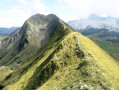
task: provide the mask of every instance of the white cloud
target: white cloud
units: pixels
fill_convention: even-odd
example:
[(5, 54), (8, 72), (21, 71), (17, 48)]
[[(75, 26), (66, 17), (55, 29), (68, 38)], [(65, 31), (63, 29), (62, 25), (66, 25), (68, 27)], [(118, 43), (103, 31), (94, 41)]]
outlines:
[(0, 27), (5, 27), (18, 26), (22, 26), (25, 20), (29, 18), (31, 16), (37, 13), (40, 13), (47, 14), (45, 5), (40, 2), (40, 0), (19, 0), (20, 4), (19, 5), (15, 5), (13, 8), (5, 10), (1, 10), (0, 8), (0, 12), (2, 13), (0, 16)]
[(19, 0), (20, 3), (25, 4), (27, 3), (26, 0)]
[(32, 13), (30, 14), (40, 13), (47, 14), (46, 10), (46, 6), (43, 5), (40, 1), (41, 0), (34, 0), (30, 3), (29, 4), (29, 9), (28, 10)]
[[(27, 18), (28, 18), (32, 15), (38, 13), (44, 14), (53, 13), (57, 15), (62, 18), (62, 19), (66, 21), (74, 19), (83, 18), (85, 18), (89, 16), (90, 14), (95, 13), (102, 16), (108, 16), (119, 17), (119, 0), (53, 0), (55, 2), (52, 2), (52, 0), (49, 2), (48, 0), (44, 1), (42, 0), (45, 3), (41, 3), (41, 0), (17, 0), (15, 1), (19, 1), (18, 2), (9, 6), (7, 4), (3, 4), (0, 1), (0, 27), (2, 26), (6, 27), (17, 26), (21, 26)], [(5, 7), (7, 7), (7, 9), (2, 10), (2, 5)], [(10, 2), (11, 2), (11, 0), (7, 0)]]
[(64, 2), (67, 6), (73, 10), (76, 16), (80, 18), (84, 18), (88, 16), (92, 13), (96, 13), (96, 14), (104, 16), (106, 15), (115, 17), (119, 17), (119, 0), (59, 0), (60, 2)]

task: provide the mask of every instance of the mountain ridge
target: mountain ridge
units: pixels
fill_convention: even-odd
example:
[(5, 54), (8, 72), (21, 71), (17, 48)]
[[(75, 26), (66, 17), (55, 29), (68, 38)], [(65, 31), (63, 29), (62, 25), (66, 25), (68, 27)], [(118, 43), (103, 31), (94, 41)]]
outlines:
[[(57, 48), (57, 46), (48, 50), (48, 48), (46, 53), (44, 54), (47, 56), (40, 58), (39, 55), (42, 55), (38, 53), (34, 59), (35, 60), (31, 59), (31, 60), (36, 61), (38, 60), (38, 62), (32, 65), (29, 66), (31, 66), (23, 75), (13, 86), (9, 86), (10, 89), (14, 90), (18, 88), (21, 89), (25, 90), (26, 89), (32, 89), (39, 88), (38, 90), (43, 89), (41, 90), (45, 90), (49, 88), (51, 89), (60, 87), (61, 88), (59, 89), (64, 88), (66, 89), (67, 87), (76, 89), (79, 86), (85, 88), (85, 84), (86, 86), (86, 88), (91, 89), (91, 88), (108, 89), (117, 89), (118, 87), (118, 82), (117, 78), (119, 78), (118, 73), (118, 69), (119, 67), (112, 58), (96, 45), (90, 40), (89, 40), (80, 34), (76, 32), (70, 32), (59, 44)], [(62, 74), (66, 76), (71, 78), (70, 75), (72, 76), (73, 72), (75, 72), (75, 73), (73, 77), (75, 77), (74, 81), (73, 82), (69, 79), (68, 79), (67, 84), (65, 84), (62, 86), (63, 81), (60, 82), (61, 86), (56, 85), (55, 81), (56, 82), (60, 81), (55, 78), (58, 77), (62, 77), (60, 78), (64, 80), (67, 79), (67, 78), (63, 79)], [(74, 82), (75, 82), (74, 86), (72, 87), (67, 86), (68, 84), (69, 80), (72, 83), (69, 83), (69, 84), (73, 85), (73, 83)], [(116, 75), (114, 80), (114, 76), (109, 73), (112, 73), (112, 69), (114, 71), (113, 74), (115, 75)], [(80, 84), (78, 86), (77, 82), (81, 80), (82, 80)], [(91, 47), (90, 49), (90, 46), (92, 46), (92, 43), (95, 48)], [(13, 77), (14, 76), (12, 76), (8, 78), (8, 80)], [(111, 84), (110, 80), (115, 83)], [(71, 50), (68, 50), (70, 46), (71, 48), (72, 46)], [(47, 79), (51, 77), (53, 79)], [(93, 84), (94, 81), (97, 84)], [(101, 51), (101, 52), (97, 50), (100, 49)], [(50, 68), (52, 68), (51, 71), (50, 73)], [(95, 76), (96, 79), (92, 78)], [(73, 55), (71, 57), (71, 54), (75, 54)], [(74, 40), (76, 40), (75, 44), (74, 41)], [(65, 70), (66, 69), (65, 73), (63, 70)], [(90, 79), (86, 79), (90, 77)], [(53, 80), (52, 82), (51, 84), (51, 80)], [(103, 73), (103, 74), (100, 73), (104, 72)], [(76, 73), (77, 76), (75, 76)], [(105, 76), (109, 75), (108, 76), (108, 77)], [(49, 80), (48, 81), (48, 82), (45, 81)], [(46, 84), (43, 83), (47, 82), (46, 83)], [(73, 44), (68, 44), (71, 43)], [(64, 59), (61, 58), (63, 58), (64, 56)], [(69, 66), (70, 68), (67, 67)], [(55, 84), (52, 83), (54, 82)], [(111, 61), (111, 65), (110, 63)], [(104, 73), (104, 77), (103, 75)], [(80, 79), (79, 77), (80, 75)], [(42, 80), (41, 78), (42, 76)], [(105, 81), (106, 79), (106, 83)]]
[[(22, 28), (15, 33), (14, 32), (13, 36), (18, 35), (20, 35), (20, 38), (17, 37), (15, 42), (10, 42), (11, 38), (15, 38), (13, 37), (8, 37), (8, 39), (4, 42), (4, 48), (5, 46), (6, 44), (6, 50), (3, 48), (5, 51), (1, 50), (0, 53), (5, 52), (5, 57), (4, 54), (1, 60), (0, 58), (0, 64), (3, 64), (3, 61), (8, 60), (6, 66), (14, 68), (13, 72), (8, 75), (2, 81), (0, 85), (0, 87), (1, 85), (3, 90), (14, 90), (18, 89), (23, 90), (31, 90), (35, 89), (39, 90), (68, 89), (75, 89), (73, 90), (82, 89), (118, 89), (119, 87), (118, 82), (119, 84), (118, 78), (119, 80), (119, 70), (118, 72), (119, 66), (115, 60), (106, 53), (94, 43), (92, 41), (81, 34), (75, 31), (63, 21), (59, 18), (52, 14), (48, 16), (41, 15), (41, 17), (39, 14), (32, 16), (32, 20), (28, 20), (24, 24)], [(7, 48), (9, 47), (10, 52), (6, 52)], [(14, 57), (14, 55), (13, 51), (18, 53)], [(37, 50), (35, 52), (34, 50), (34, 46)], [(37, 42), (40, 42), (44, 44), (40, 44)], [(37, 44), (39, 47), (37, 49)], [(13, 56), (12, 60), (10, 58)], [(4, 59), (6, 57), (9, 59)], [(32, 55), (29, 54), (31, 53)]]

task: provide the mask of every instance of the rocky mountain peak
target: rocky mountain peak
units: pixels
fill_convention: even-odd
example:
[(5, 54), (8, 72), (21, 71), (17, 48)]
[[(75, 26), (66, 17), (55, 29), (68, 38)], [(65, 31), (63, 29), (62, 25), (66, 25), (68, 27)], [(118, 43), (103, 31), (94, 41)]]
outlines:
[(56, 27), (60, 24), (59, 20), (56, 15), (52, 14), (45, 16), (47, 15), (38, 14), (36, 14), (32, 16), (28, 19), (27, 19), (22, 28), (22, 29), (19, 31), (23, 33), (23, 36), (20, 43), (24, 44), (25, 41), (28, 41), (26, 42), (32, 45), (36, 45), (34, 46), (40, 47), (49, 40), (49, 39), (51, 35), (56, 29)]
[[(7, 57), (11, 57), (10, 60), (13, 59), (14, 59), (16, 63), (16, 61), (15, 57), (21, 53), (22, 56), (25, 52), (24, 57), (20, 58), (21, 61), (24, 59), (27, 61), (32, 55), (36, 53), (38, 49), (44, 45), (54, 34), (58, 28), (61, 24), (58, 17), (56, 15), (52, 14), (48, 15), (36, 14), (27, 19), (21, 28), (15, 32), (10, 36), (2, 41), (1, 40), (0, 49), (1, 51), (0, 52), (1, 56), (0, 57), (2, 59), (1, 61), (2, 63), (0, 64), (4, 64), (7, 63), (9, 59)], [(28, 53), (29, 57), (27, 59), (26, 57)], [(7, 58), (3, 58), (5, 55), (6, 57)], [(23, 64), (25, 61), (22, 62)], [(7, 51), (7, 55), (6, 53)], [(5, 62), (2, 62), (3, 61)]]

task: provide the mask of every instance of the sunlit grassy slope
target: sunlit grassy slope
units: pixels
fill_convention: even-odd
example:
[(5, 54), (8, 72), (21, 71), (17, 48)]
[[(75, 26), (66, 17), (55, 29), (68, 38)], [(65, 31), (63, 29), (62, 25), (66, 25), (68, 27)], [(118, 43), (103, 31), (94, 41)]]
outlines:
[(119, 43), (116, 43), (107, 41), (101, 40), (97, 38), (91, 38), (94, 42), (107, 52), (108, 54), (114, 58), (119, 61)]
[(9, 67), (5, 66), (0, 66), (0, 83), (9, 73), (13, 72), (12, 71)]
[(0, 41), (7, 37), (8, 36), (0, 36)]
[[(53, 90), (60, 89), (58, 90), (65, 89), (76, 89), (74, 90), (83, 89), (100, 89), (98, 90), (105, 89), (109, 89), (118, 90), (119, 86), (119, 67), (115, 61), (114, 59), (113, 59), (100, 48), (89, 39), (80, 34), (76, 32), (72, 32), (67, 35), (66, 30), (65, 31), (60, 27), (54, 35), (39, 51), (31, 60), (28, 64), (18, 71), (21, 73), (14, 74), (16, 73), (11, 74), (9, 78), (5, 81), (2, 83), (7, 86), (2, 90), (30, 90), (34, 89), (43, 90)], [(14, 77), (16, 77), (15, 81)], [(69, 30), (68, 27), (67, 30)], [(8, 84), (11, 83), (10, 85)]]
[[(75, 61), (71, 64), (67, 66), (63, 69), (60, 70), (42, 86), (37, 89), (39, 90), (43, 90), (62, 89), (73, 89), (77, 90), (82, 87), (86, 89), (86, 88), (91, 89), (96, 89), (98, 88), (100, 90), (103, 88), (106, 89), (111, 89), (118, 90), (119, 86), (119, 70), (118, 72), (119, 67), (112, 58), (108, 55), (101, 49), (95, 44), (92, 41), (85, 37), (80, 34), (76, 33), (72, 33), (72, 34), (73, 35), (69, 34), (70, 36), (66, 38), (69, 40), (64, 40), (64, 42), (68, 42), (66, 41), (71, 40), (70, 47), (72, 44), (73, 43), (78, 43), (80, 47), (81, 51), (83, 51), (84, 55), (84, 58), (82, 59), (77, 59), (75, 56), (77, 55), (73, 55), (73, 58), (70, 58), (70, 60), (71, 60)], [(76, 37), (77, 39), (78, 40), (73, 42), (73, 37)], [(76, 68), (79, 67), (79, 69)], [(60, 51), (62, 51), (61, 49)], [(70, 53), (72, 53), (71, 51)], [(74, 60), (73, 59), (74, 57)], [(83, 63), (84, 62), (86, 63)], [(82, 63), (84, 64), (81, 64)]]

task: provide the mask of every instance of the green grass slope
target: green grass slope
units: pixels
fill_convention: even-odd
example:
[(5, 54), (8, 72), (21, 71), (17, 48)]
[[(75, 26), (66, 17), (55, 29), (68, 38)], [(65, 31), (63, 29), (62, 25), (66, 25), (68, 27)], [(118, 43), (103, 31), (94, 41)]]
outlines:
[[(89, 39), (85, 37), (80, 34), (76, 33), (72, 33), (62, 42), (64, 43), (68, 42), (64, 46), (67, 45), (67, 49), (66, 47), (65, 50), (63, 50), (61, 49), (58, 55), (62, 54), (62, 52), (69, 53), (67, 54), (71, 57), (63, 60), (68, 60), (64, 62), (68, 62), (70, 63), (65, 65), (67, 66), (62, 69), (62, 68), (52, 77), (42, 86), (37, 89), (40, 90), (51, 90), (60, 89), (58, 90), (65, 89), (71, 89), (75, 90), (84, 89), (100, 89), (98, 90), (105, 89), (109, 89), (118, 90), (119, 86), (119, 73), (118, 69), (119, 67), (115, 61), (107, 54), (90, 40)], [(78, 54), (80, 58), (77, 58), (77, 54), (75, 55), (73, 51), (76, 47), (77, 49), (77, 44), (80, 46), (79, 49), (80, 54)], [(74, 47), (72, 48), (69, 51), (69, 47)], [(78, 40), (73, 40), (74, 38), (74, 37)], [(81, 51), (85, 54), (84, 55), (80, 53), (82, 52)], [(70, 41), (70, 44), (68, 43)], [(84, 57), (82, 58), (83, 55)], [(72, 63), (69, 62), (71, 61)]]
[(88, 37), (92, 40), (104, 50), (111, 56), (118, 61), (119, 61), (119, 39), (118, 36), (119, 38), (119, 33), (115, 32), (111, 32), (107, 29), (104, 28), (100, 29), (92, 28), (88, 28), (90, 29), (80, 31), (82, 34)]
[(115, 43), (107, 41), (102, 40), (95, 38), (91, 38), (92, 40), (104, 50), (111, 56), (117, 60), (119, 61), (119, 43)]
[(9, 67), (5, 66), (0, 66), (0, 83), (9, 73), (13, 72), (12, 71)]
[[(0, 66), (0, 84), (1, 82), (8, 74), (12, 72), (12, 71), (9, 67), (5, 66)], [(8, 37), (6, 36), (0, 36), (0, 42), (4, 39)]]
[[(6, 87), (2, 90), (32, 90), (36, 89), (41, 90), (54, 90), (59, 89), (57, 90), (68, 89), (76, 89), (74, 90), (83, 89), (100, 89), (98, 90), (105, 89), (109, 89), (118, 90), (119, 86), (119, 67), (115, 61), (114, 59), (113, 59), (100, 48), (89, 39), (80, 34), (76, 32), (72, 32), (68, 27), (63, 28), (61, 24), (56, 31), (52, 38), (46, 43), (30, 61), (30, 62), (25, 65), (25, 66), (18, 71), (21, 73), (12, 73), (9, 78), (7, 78), (4, 82), (3, 80), (3, 84)], [(13, 78), (17, 77), (16, 78), (16, 79)]]
[(8, 36), (0, 36), (0, 41), (7, 37)]

